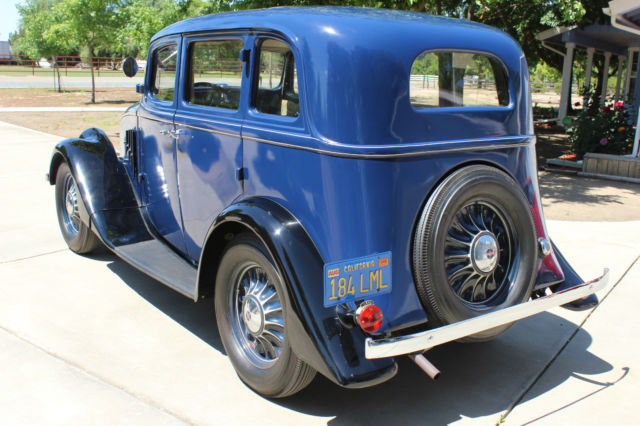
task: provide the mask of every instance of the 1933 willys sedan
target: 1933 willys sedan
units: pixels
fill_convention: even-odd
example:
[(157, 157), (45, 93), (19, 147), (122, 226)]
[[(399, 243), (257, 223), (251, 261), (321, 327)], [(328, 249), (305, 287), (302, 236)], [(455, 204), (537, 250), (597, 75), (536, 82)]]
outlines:
[[(439, 374), (421, 352), (451, 340), (487, 340), (503, 332), (514, 321), (558, 305), (584, 310), (598, 303), (593, 293), (605, 285), (608, 274), (584, 284), (552, 244), (545, 228), (539, 196), (527, 63), (517, 43), (499, 30), (469, 22), (395, 11), (342, 8), (279, 8), (199, 17), (176, 23), (157, 33), (151, 41), (141, 101), (124, 112), (121, 123), (122, 153), (118, 154), (103, 131), (93, 128), (55, 146), (48, 181), (55, 186), (60, 231), (73, 252), (89, 253), (100, 241), (127, 262), (196, 302), (212, 303), (224, 348), (241, 379), (258, 393), (278, 398), (304, 389), (317, 372), (345, 387), (368, 387), (393, 377), (398, 367), (393, 357), (408, 354), (432, 376)], [(124, 68), (134, 75), (136, 65), (129, 59)]]

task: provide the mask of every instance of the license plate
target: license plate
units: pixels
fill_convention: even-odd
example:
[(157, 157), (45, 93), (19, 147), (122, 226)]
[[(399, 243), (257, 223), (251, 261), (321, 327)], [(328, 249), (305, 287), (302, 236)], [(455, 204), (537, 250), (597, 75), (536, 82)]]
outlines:
[(392, 285), (391, 251), (343, 261), (324, 264), (324, 306), (328, 307), (355, 300), (368, 298), (390, 292)]

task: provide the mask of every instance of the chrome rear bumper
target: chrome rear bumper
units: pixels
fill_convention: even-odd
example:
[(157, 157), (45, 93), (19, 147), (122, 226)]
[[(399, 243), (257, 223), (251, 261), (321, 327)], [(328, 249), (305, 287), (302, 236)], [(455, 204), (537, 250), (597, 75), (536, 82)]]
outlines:
[(370, 337), (365, 340), (365, 355), (367, 359), (382, 358), (395, 356), (424, 351), (433, 347), (531, 316), (557, 306), (565, 304), (592, 294), (606, 287), (609, 279), (609, 269), (605, 269), (603, 275), (596, 279), (556, 293), (527, 302), (480, 316), (422, 332), (407, 335), (376, 339)]

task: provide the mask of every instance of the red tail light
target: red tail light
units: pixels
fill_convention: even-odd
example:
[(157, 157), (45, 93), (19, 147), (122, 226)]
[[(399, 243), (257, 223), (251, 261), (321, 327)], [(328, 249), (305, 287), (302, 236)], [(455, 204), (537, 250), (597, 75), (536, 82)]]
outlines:
[(362, 330), (367, 333), (372, 333), (376, 331), (381, 327), (383, 320), (383, 314), (380, 308), (371, 302), (366, 302), (356, 309), (356, 321)]

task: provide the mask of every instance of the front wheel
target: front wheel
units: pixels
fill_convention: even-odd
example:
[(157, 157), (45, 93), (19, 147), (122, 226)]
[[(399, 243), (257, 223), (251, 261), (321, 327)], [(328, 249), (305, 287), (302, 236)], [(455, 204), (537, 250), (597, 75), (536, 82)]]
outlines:
[(221, 260), (216, 279), (215, 294), (215, 313), (221, 339), (227, 354), (240, 378), (255, 391), (267, 397), (285, 397), (295, 394), (307, 386), (315, 377), (315, 370), (297, 357), (291, 348), (286, 329), (286, 316), (289, 306), (285, 287), (270, 257), (262, 245), (254, 236), (244, 234), (237, 237), (227, 248)]
[(57, 170), (55, 188), (56, 208), (59, 225), (62, 235), (69, 248), (76, 253), (83, 254), (93, 251), (97, 246), (99, 242), (98, 238), (80, 218), (79, 211), (79, 206), (81, 201), (79, 192), (74, 178), (67, 164), (63, 162)]

